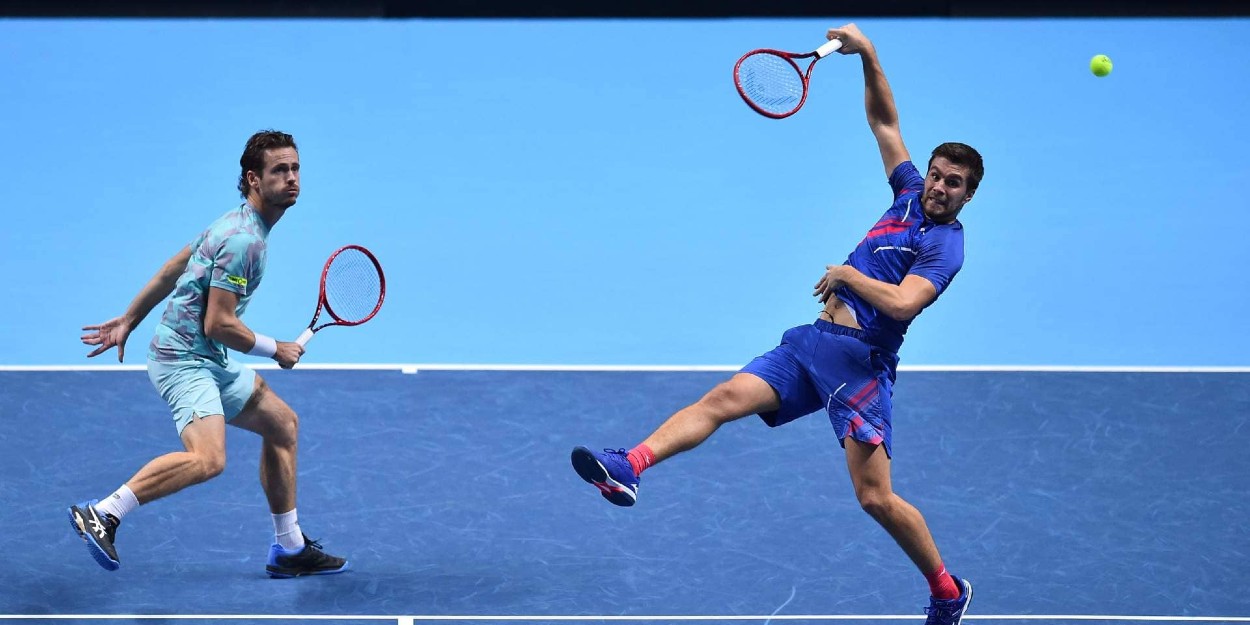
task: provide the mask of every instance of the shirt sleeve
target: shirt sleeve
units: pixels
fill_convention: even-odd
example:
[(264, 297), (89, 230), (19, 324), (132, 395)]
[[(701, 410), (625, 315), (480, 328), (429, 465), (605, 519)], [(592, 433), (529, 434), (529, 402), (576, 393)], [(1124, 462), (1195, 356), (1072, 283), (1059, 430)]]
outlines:
[(909, 271), (909, 275), (917, 275), (930, 281), (935, 287), (938, 295), (942, 294), (961, 268), (964, 260), (964, 242), (962, 229), (954, 229), (940, 227), (933, 230), (926, 236), (915, 261)]
[(264, 248), (263, 241), (257, 236), (245, 234), (237, 234), (227, 238), (214, 256), (210, 286), (220, 288), (243, 296), (249, 292), (249, 283), (254, 283), (259, 279), (260, 257)]
[(895, 199), (910, 191), (918, 194), (923, 191), (924, 185), (924, 179), (920, 174), (914, 164), (910, 161), (904, 161), (897, 166), (889, 178), (889, 183), (894, 193)]

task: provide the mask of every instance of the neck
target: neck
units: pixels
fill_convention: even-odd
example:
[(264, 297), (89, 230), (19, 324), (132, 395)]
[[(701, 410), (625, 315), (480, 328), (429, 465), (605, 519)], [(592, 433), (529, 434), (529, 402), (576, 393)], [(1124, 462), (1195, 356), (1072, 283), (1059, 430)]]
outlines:
[(935, 217), (929, 214), (927, 210), (924, 213), (926, 218), (937, 224), (949, 224), (956, 221), (960, 211), (955, 211), (954, 213), (944, 217)]
[(278, 222), (285, 212), (285, 208), (276, 206), (264, 201), (253, 194), (249, 194), (246, 201), (258, 213), (269, 228), (271, 228)]

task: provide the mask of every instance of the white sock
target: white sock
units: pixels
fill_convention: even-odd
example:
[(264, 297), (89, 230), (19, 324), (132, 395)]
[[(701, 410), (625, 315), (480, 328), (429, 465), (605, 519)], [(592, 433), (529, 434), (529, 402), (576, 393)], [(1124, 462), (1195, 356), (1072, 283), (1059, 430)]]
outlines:
[(284, 514), (272, 514), (275, 531), (276, 543), (287, 551), (300, 551), (305, 547), (304, 537), (298, 524), (296, 508)]
[(94, 508), (101, 514), (110, 514), (120, 520), (127, 514), (139, 506), (139, 503), (136, 497), (129, 487), (124, 484), (109, 496), (95, 504)]

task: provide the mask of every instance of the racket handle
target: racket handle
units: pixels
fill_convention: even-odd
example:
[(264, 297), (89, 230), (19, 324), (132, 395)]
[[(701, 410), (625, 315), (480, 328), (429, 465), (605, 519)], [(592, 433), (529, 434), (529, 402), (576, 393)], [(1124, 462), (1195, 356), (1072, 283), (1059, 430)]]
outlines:
[(841, 48), (843, 43), (840, 39), (833, 39), (818, 48), (815, 52), (817, 59), (822, 58)]
[(312, 337), (314, 333), (311, 328), (306, 328), (301, 334), (296, 340), (296, 341), (301, 347), (305, 346)]

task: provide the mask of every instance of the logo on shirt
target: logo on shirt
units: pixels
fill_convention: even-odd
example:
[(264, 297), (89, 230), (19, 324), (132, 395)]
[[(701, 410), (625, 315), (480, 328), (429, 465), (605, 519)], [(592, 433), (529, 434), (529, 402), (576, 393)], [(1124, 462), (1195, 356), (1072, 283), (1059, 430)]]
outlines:
[(248, 282), (246, 278), (238, 276), (227, 275), (226, 280), (231, 284), (241, 287), (246, 287)]

